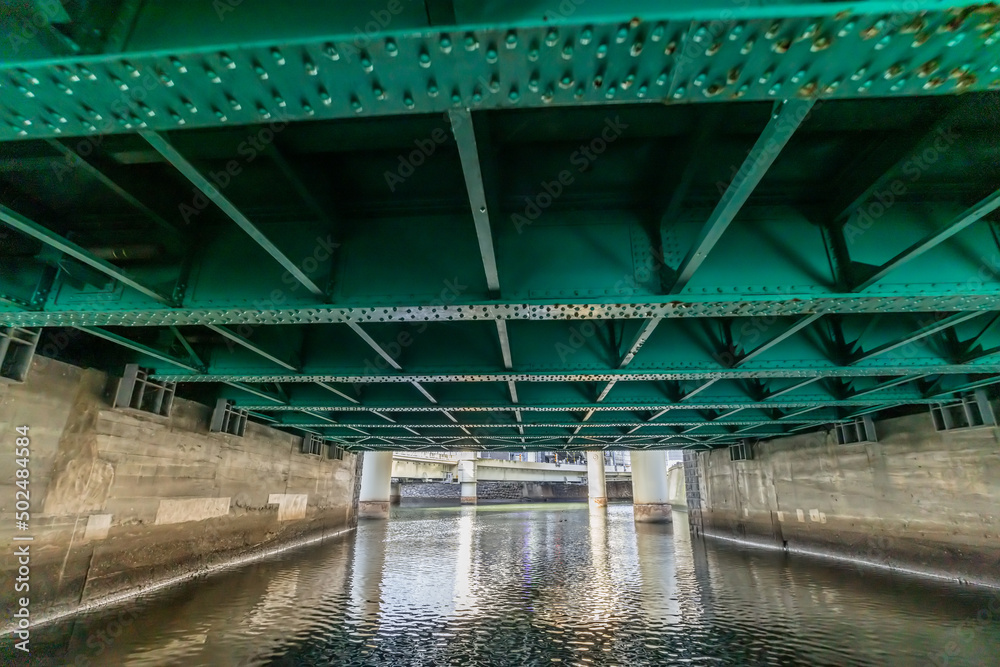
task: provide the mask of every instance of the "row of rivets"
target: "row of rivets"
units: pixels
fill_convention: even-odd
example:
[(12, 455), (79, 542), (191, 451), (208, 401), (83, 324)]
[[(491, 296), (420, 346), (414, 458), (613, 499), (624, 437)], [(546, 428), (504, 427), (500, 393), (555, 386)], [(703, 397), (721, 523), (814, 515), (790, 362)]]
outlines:
[[(949, 79), (956, 79), (956, 87), (968, 87), (978, 80), (969, 63), (954, 69), (946, 76), (930, 77), (941, 66), (937, 59), (928, 61), (915, 70), (915, 77), (929, 80), (922, 85), (924, 89), (937, 88)], [(738, 68), (731, 68), (725, 77), (725, 82), (708, 83), (708, 74), (704, 72), (694, 77), (691, 84), (707, 96), (717, 95), (727, 86), (735, 85), (739, 76)], [(830, 46), (830, 40), (820, 34), (822, 24), (813, 21), (795, 40), (813, 39), (811, 50), (820, 50)], [(97, 75), (86, 66), (68, 67), (60, 64), (55, 70), (72, 82), (84, 80), (97, 81)], [(778, 39), (783, 23), (776, 20), (764, 33), (764, 38), (775, 40), (771, 50), (785, 54), (792, 43), (788, 38)], [(890, 89), (895, 93), (905, 87), (907, 77), (900, 77), (906, 67), (898, 62), (881, 73), (885, 80), (896, 80)], [(36, 96), (26, 85), (40, 85), (40, 80), (22, 67), (15, 71), (25, 83), (14, 81), (16, 90), (30, 99)], [(637, 78), (633, 69), (620, 83), (609, 83), (605, 93), (606, 98), (613, 98), (619, 89), (629, 90)], [(912, 19), (900, 28), (899, 34), (929, 35), (924, 19)], [(883, 17), (860, 32), (862, 39), (872, 39), (886, 30), (888, 23)], [(936, 32), (954, 32), (948, 46), (959, 44), (966, 34), (957, 32), (954, 22), (946, 30), (939, 27)], [(666, 27), (659, 23), (648, 35), (649, 41), (658, 42), (666, 37)], [(174, 80), (164, 69), (154, 68), (157, 79), (166, 87), (174, 87)], [(173, 70), (180, 74), (188, 73), (188, 68), (177, 56), (169, 56), (169, 61)], [(572, 59), (574, 41), (568, 38), (559, 52), (563, 59)], [(236, 69), (236, 61), (224, 52), (219, 54), (219, 61), (224, 69)], [(593, 40), (593, 29), (583, 28), (577, 42), (585, 46)], [(508, 31), (505, 41), (506, 49), (518, 48), (518, 39), (516, 31)], [(546, 35), (545, 44), (553, 47), (559, 44), (558, 30), (551, 28)], [(306, 55), (303, 60), (305, 70), (311, 77), (319, 73), (316, 64)], [(699, 26), (693, 33), (694, 41), (704, 41), (710, 36), (706, 26)], [(729, 31), (728, 39), (735, 42), (745, 31), (744, 24), (738, 24)], [(273, 61), (279, 66), (286, 65), (286, 58), (277, 47), (270, 50)], [(572, 75), (568, 73), (558, 80), (558, 87), (569, 89), (575, 85)], [(374, 67), (371, 57), (362, 51), (360, 61), (363, 69), (370, 73)], [(255, 59), (252, 67), (262, 81), (269, 79), (266, 69)], [(140, 71), (128, 61), (121, 61), (128, 77), (139, 77)], [(630, 54), (637, 57), (644, 51), (641, 37), (631, 44)], [(497, 48), (491, 44), (485, 51), (486, 61), (493, 63), (498, 59)], [(799, 87), (799, 94), (812, 94), (820, 85), (814, 81)], [(430, 53), (423, 48), (418, 55), (419, 65), (430, 67)], [(426, 91), (428, 96), (436, 97), (440, 91), (434, 79), (429, 79)], [(122, 92), (130, 88), (123, 78), (112, 75), (110, 80)], [(627, 26), (621, 26), (615, 34), (616, 43), (624, 43), (628, 36)], [(528, 83), (528, 89), (536, 94), (542, 88), (536, 73)], [(978, 26), (981, 31), (991, 31), (990, 38), (1000, 37), (993, 22)], [(507, 98), (516, 103), (521, 97), (517, 85), (511, 85)], [(479, 41), (472, 33), (466, 37), (466, 48), (479, 49)], [(140, 120), (133, 114), (115, 118), (125, 126)], [(203, 70), (212, 82), (221, 83), (221, 79), (209, 65)], [(450, 38), (442, 35), (438, 44), (445, 53), (451, 50)], [(394, 39), (386, 40), (386, 50), (391, 56), (399, 52)], [(770, 85), (767, 94), (778, 95), (784, 82), (778, 81)], [(334, 45), (327, 44), (324, 52), (335, 61), (339, 56)], [(156, 114), (148, 105), (138, 101), (137, 106), (149, 118)], [(706, 54), (713, 55), (718, 52), (722, 42), (715, 41), (706, 48)], [(408, 108), (415, 108), (414, 98), (407, 91), (401, 99)], [(874, 77), (861, 82), (858, 92), (870, 90), (874, 83)], [(788, 80), (795, 85), (803, 80), (806, 72), (800, 70)], [(375, 83), (373, 89), (377, 100), (386, 100), (386, 93)], [(554, 88), (548, 86), (542, 95), (542, 102), (551, 102)], [(775, 73), (772, 67), (757, 80), (765, 85)], [(65, 94), (72, 95), (73, 89), (61, 81), (53, 81)], [(837, 89), (841, 81), (835, 80), (822, 88), (827, 94)], [(607, 53), (607, 42), (601, 42), (595, 54), (599, 59)], [(661, 86), (667, 83), (669, 72), (665, 71), (656, 78), (656, 84)], [(641, 98), (648, 94), (648, 84), (637, 85), (637, 96)], [(182, 102), (190, 113), (197, 113), (197, 107), (189, 100), (182, 98)], [(748, 84), (743, 83), (732, 97), (740, 97), (748, 91)], [(279, 107), (285, 107), (287, 103), (274, 91), (272, 97)], [(332, 105), (332, 98), (320, 88), (321, 98), (326, 105)], [(862, 80), (867, 68), (862, 68), (850, 78), (856, 81)], [(498, 92), (499, 84), (495, 76), (488, 86), (491, 92)], [(229, 95), (228, 101), (235, 111), (243, 107)], [(351, 101), (355, 112), (363, 110), (356, 96)], [(674, 91), (677, 100), (687, 94), (683, 86)], [(484, 93), (477, 87), (472, 99), (480, 102)], [(847, 22), (838, 36), (855, 27), (853, 22)], [(752, 38), (745, 42), (742, 51), (752, 50), (753, 42)], [(595, 88), (601, 88), (601, 72), (593, 80)], [(212, 111), (224, 122), (225, 115), (213, 106)], [(573, 93), (578, 98), (585, 94), (580, 85)], [(676, 46), (671, 41), (664, 53), (672, 53)], [(889, 35), (884, 35), (875, 47), (888, 42)], [(181, 124), (184, 120), (171, 111), (170, 116)], [(452, 102), (460, 103), (457, 91), (452, 93)], [(537, 56), (538, 47), (534, 45), (528, 54)], [(30, 125), (22, 116), (18, 116), (18, 123)], [(303, 109), (312, 112), (307, 102), (303, 101)]]

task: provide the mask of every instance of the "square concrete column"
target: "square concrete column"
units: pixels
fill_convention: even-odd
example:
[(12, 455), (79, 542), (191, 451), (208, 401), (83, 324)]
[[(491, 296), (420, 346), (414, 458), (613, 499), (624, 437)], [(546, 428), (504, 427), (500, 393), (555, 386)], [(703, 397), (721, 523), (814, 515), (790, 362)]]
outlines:
[(468, 458), (458, 461), (458, 478), (461, 485), (461, 493), (460, 504), (477, 504), (476, 458)]
[(669, 499), (665, 451), (632, 451), (631, 456), (631, 469), (633, 488), (634, 520), (638, 522), (672, 522), (671, 508)]
[(392, 451), (370, 451), (364, 453), (364, 458), (358, 512), (359, 518), (388, 519), (389, 512), (393, 455)]
[(589, 504), (593, 507), (605, 507), (607, 504), (604, 453), (603, 451), (587, 451), (587, 472)]
[(389, 500), (391, 505), (399, 505), (401, 502), (401, 482), (391, 482), (390, 489), (390, 493)]

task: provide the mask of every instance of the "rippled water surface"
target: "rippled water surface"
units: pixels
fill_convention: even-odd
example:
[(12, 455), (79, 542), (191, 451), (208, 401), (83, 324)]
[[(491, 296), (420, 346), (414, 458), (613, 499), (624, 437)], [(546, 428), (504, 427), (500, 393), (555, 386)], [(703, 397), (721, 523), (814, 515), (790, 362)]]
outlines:
[[(34, 631), (32, 664), (118, 665), (756, 665), (1000, 665), (1000, 593), (951, 585), (885, 572), (690, 537), (685, 514), (675, 513), (674, 525), (634, 525), (631, 505), (616, 505), (595, 513), (582, 504), (402, 508), (387, 522), (362, 522), (355, 534), (289, 552), (70, 621)], [(4, 638), (0, 651), (9, 656), (10, 643)]]

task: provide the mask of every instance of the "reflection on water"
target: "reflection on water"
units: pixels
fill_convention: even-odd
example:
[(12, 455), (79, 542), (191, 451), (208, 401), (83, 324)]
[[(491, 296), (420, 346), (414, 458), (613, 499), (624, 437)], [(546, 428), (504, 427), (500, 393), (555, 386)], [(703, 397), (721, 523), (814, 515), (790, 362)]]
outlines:
[[(32, 664), (229, 665), (664, 665), (675, 664), (772, 665), (801, 664), (994, 665), (1000, 652), (1000, 594), (765, 551), (754, 551), (690, 536), (685, 516), (677, 513), (674, 524), (634, 524), (629, 504), (594, 510), (583, 504), (397, 508), (390, 522), (362, 522), (355, 535), (294, 551), (149, 596), (122, 609), (112, 609), (34, 631)], [(3, 638), (0, 657), (12, 654), (9, 638)]]

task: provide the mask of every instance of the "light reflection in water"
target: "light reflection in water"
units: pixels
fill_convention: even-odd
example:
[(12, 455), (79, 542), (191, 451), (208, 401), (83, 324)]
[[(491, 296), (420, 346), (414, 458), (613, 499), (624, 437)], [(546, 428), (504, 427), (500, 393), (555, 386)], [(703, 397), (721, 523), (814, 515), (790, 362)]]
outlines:
[(666, 665), (684, 661), (694, 664), (755, 665), (928, 664), (948, 646), (948, 664), (992, 664), (1000, 651), (1000, 630), (995, 623), (955, 634), (992, 601), (980, 591), (765, 551), (752, 551), (691, 536), (683, 514), (677, 513), (673, 525), (634, 524), (628, 504), (594, 510), (584, 505), (522, 505), (396, 509), (390, 522), (364, 521), (353, 535), (199, 580), (132, 605), (136, 615), (98, 654), (92, 639), (109, 628), (119, 610), (111, 610), (33, 632), (33, 664), (237, 665), (524, 665)]

